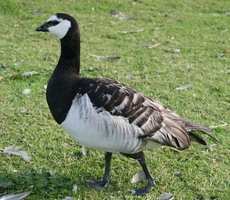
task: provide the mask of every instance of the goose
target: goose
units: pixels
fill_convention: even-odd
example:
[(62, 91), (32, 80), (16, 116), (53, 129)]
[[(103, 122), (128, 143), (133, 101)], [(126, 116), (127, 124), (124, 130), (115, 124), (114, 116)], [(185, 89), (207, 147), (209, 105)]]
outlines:
[(192, 122), (181, 117), (173, 111), (162, 105), (157, 101), (145, 96), (141, 93), (114, 80), (106, 78), (89, 78), (80, 76), (80, 32), (78, 23), (73, 17), (68, 14), (62, 13), (56, 13), (50, 17), (40, 26), (35, 31), (48, 32), (57, 37), (60, 41), (61, 51), (59, 61), (48, 82), (46, 94), (47, 102), (51, 113), (55, 121), (75, 139), (84, 146), (101, 150), (105, 152), (104, 163), (104, 173), (101, 179), (88, 181), (89, 186), (100, 189), (108, 185), (110, 178), (112, 153), (119, 153), (127, 157), (137, 160), (145, 174), (147, 183), (144, 187), (132, 190), (134, 195), (143, 195), (149, 192), (156, 184), (147, 167), (144, 154), (144, 150), (149, 146), (153, 146), (166, 145), (181, 150), (188, 148), (193, 140), (206, 146), (206, 142), (199, 133), (203, 133), (213, 138), (210, 128)]

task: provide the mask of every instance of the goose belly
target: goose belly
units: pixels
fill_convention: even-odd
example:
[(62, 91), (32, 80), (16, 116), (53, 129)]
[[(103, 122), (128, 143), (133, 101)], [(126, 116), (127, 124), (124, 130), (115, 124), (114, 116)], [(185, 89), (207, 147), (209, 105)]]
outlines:
[(142, 134), (143, 134), (142, 130), (136, 126), (128, 123), (128, 121), (121, 117), (113, 116), (109, 113), (105, 111), (98, 113), (96, 111), (93, 107), (88, 97), (85, 95), (79, 98), (75, 98), (65, 120), (61, 124), (66, 131), (83, 145), (94, 148), (103, 150), (109, 152), (135, 153), (141, 150), (142, 146), (142, 141), (137, 137)]

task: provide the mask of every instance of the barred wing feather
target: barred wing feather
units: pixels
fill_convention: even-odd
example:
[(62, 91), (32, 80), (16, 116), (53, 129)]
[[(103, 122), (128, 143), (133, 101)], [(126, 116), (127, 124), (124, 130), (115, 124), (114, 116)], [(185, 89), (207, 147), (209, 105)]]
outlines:
[(141, 137), (142, 139), (147, 141), (151, 140), (160, 144), (174, 147), (178, 149), (182, 149), (187, 148), (190, 144), (191, 140), (189, 134), (189, 132), (186, 128), (186, 120), (185, 120), (172, 111), (164, 107), (158, 102), (149, 98), (138, 92), (115, 81), (108, 79), (86, 79), (81, 79), (78, 85), (79, 90), (78, 93), (83, 94), (87, 93), (91, 101), (98, 112), (105, 110), (111, 114), (115, 116), (121, 116), (127, 119), (128, 123), (133, 124), (137, 126), (142, 129), (144, 133)]

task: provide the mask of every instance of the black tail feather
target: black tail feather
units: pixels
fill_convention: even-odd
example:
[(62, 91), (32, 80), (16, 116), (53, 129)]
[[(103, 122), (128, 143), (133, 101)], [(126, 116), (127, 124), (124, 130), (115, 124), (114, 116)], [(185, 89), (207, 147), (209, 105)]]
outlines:
[(189, 134), (192, 140), (197, 141), (195, 142), (199, 143), (203, 145), (207, 145), (207, 142), (200, 136), (192, 132), (189, 132)]
[(207, 145), (207, 142), (200, 136), (194, 133), (195, 132), (200, 132), (204, 134), (209, 136), (213, 140), (216, 142), (219, 142), (216, 137), (215, 137), (211, 134), (212, 130), (211, 128), (203, 126), (199, 124), (195, 124), (190, 122), (187, 122), (185, 123), (186, 129), (192, 138), (196, 140), (198, 142), (202, 144)]

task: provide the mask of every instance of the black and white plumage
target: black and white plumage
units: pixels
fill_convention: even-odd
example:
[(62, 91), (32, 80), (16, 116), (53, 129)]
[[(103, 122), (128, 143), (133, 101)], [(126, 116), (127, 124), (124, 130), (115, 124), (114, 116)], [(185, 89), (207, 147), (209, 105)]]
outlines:
[(48, 83), (47, 92), (47, 101), (51, 112), (55, 120), (59, 124), (71, 135), (79, 141), (83, 145), (103, 150), (105, 151), (105, 171), (102, 180), (90, 182), (90, 185), (97, 187), (103, 187), (109, 182), (110, 165), (112, 153), (117, 152), (138, 160), (144, 171), (148, 182), (147, 186), (134, 191), (134, 193), (140, 195), (149, 191), (155, 183), (146, 166), (143, 151), (148, 144), (158, 144), (171, 146), (181, 150), (187, 148), (190, 144), (192, 138), (202, 144), (206, 144), (205, 140), (200, 136), (195, 134), (194, 131), (200, 131), (209, 135), (210, 129), (203, 126), (192, 123), (182, 118), (172, 111), (164, 107), (158, 102), (147, 97), (140, 93), (113, 80), (102, 78), (86, 78), (80, 76), (80, 33), (78, 24), (74, 18), (66, 14), (60, 13), (52, 16), (41, 26), (37, 28), (37, 31), (50, 32), (57, 36), (60, 40), (61, 44), (61, 53), (59, 61)]

